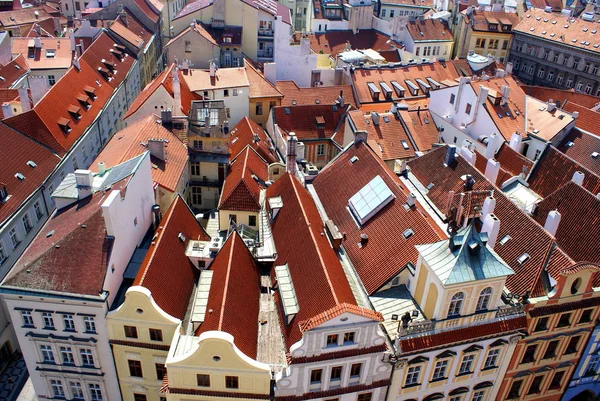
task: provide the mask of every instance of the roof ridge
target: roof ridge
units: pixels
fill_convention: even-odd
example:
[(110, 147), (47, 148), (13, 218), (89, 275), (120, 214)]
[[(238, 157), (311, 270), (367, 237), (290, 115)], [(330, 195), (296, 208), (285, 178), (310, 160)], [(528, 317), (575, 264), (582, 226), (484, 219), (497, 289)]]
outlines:
[[(265, 74), (259, 71), (259, 70), (255, 68), (251, 62), (245, 64), (246, 66), (250, 66), (253, 70), (263, 78), (265, 82), (266, 82), (274, 89), (283, 96), (283, 94), (277, 87), (277, 86), (270, 82), (264, 75)], [(246, 61), (247, 57), (246, 58), (245, 56), (244, 61)]]
[(233, 257), (233, 253), (235, 245), (237, 232), (234, 231), (230, 237), (232, 241), (228, 259), (227, 269), (224, 287), (223, 293), (223, 297), (221, 305), (221, 309), (220, 313), (218, 326), (218, 330), (221, 331), (223, 322), (223, 318), (225, 310), (225, 306), (227, 298), (228, 288), (232, 262)]

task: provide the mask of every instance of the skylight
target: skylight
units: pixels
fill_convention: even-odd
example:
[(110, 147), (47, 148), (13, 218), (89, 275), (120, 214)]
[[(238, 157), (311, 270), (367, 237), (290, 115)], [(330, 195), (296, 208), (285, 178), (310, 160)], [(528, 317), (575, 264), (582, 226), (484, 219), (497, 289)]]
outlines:
[(401, 140), (401, 144), (404, 149), (407, 150), (409, 149), (409, 145), (408, 144), (405, 140)]
[(354, 195), (350, 198), (349, 203), (350, 209), (361, 225), (365, 223), (392, 200), (395, 196), (379, 175), (374, 178)]
[(281, 300), (283, 304), (284, 314), (288, 324), (299, 310), (299, 305), (289, 269), (287, 263), (286, 265), (276, 266), (275, 271), (278, 285), (278, 289), (280, 293)]
[(407, 239), (413, 236), (414, 234), (414, 230), (413, 232), (412, 228), (407, 228), (402, 234), (405, 239)]
[(506, 235), (500, 239), (499, 243), (502, 245), (506, 244), (511, 238), (510, 235)]
[(530, 255), (527, 253), (523, 253), (517, 260), (517, 261), (519, 264), (523, 264), (529, 260), (530, 259)]

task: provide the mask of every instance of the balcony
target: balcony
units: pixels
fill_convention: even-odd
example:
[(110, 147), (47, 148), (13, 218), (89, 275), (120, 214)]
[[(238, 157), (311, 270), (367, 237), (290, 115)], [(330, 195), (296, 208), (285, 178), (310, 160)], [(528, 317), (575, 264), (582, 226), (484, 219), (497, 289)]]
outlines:
[(193, 187), (213, 187), (220, 188), (222, 184), (218, 179), (209, 178), (205, 176), (203, 177), (192, 176), (190, 180), (189, 185)]
[(260, 37), (264, 37), (271, 38), (274, 36), (274, 32), (273, 29), (268, 28), (262, 29), (259, 28), (258, 31), (258, 36)]

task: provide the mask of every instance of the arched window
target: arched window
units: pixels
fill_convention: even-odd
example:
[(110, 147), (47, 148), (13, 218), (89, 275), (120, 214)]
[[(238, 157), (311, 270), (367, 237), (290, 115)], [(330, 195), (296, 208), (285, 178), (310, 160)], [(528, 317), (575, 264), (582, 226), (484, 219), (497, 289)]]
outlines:
[(464, 294), (463, 292), (459, 292), (453, 296), (451, 301), (450, 304), (448, 312), (448, 316), (455, 316), (460, 315), (460, 313), (462, 305), (464, 298)]
[(488, 287), (484, 289), (480, 293), (477, 304), (476, 311), (480, 311), (487, 310), (489, 305), (489, 303), (492, 293), (492, 287)]

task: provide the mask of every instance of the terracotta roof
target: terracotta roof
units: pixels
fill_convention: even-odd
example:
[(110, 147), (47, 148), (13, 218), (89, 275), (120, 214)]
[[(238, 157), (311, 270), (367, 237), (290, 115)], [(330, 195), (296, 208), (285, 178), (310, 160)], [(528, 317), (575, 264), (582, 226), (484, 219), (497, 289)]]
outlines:
[(172, 20), (176, 20), (183, 17), (205, 8), (213, 4), (213, 0), (196, 0), (189, 3), (188, 2)]
[(332, 319), (345, 313), (350, 313), (376, 321), (382, 322), (384, 319), (381, 313), (354, 305), (354, 304), (343, 303), (337, 305), (330, 309), (325, 311), (318, 315), (314, 316), (307, 320), (299, 323), (302, 332), (308, 331)]
[(207, 90), (241, 87), (245, 87), (250, 86), (245, 67), (238, 67), (234, 68), (229, 68), (217, 69), (216, 73), (214, 78), (210, 78), (210, 70), (190, 69), (183, 72), (183, 76), (189, 87), (192, 92)]
[(556, 14), (547, 13), (542, 9), (538, 9), (532, 8), (524, 13), (519, 24), (513, 30), (523, 35), (542, 39), (545, 41), (556, 42), (561, 46), (569, 46), (591, 52), (597, 52), (600, 50), (594, 47), (595, 44), (600, 44), (600, 40), (596, 32), (597, 27), (595, 22), (589, 22), (579, 18), (566, 17)]
[[(41, 37), (55, 37), (56, 34), (54, 20), (51, 18), (49, 18), (44, 20), (36, 22), (37, 23), (32, 24), (28, 31), (22, 36), (28, 38)], [(56, 17), (57, 19), (61, 13), (57, 13)], [(44, 4), (44, 8), (46, 8), (46, 4)]]
[(259, 180), (263, 182), (268, 180), (268, 169), (266, 163), (251, 146), (247, 146), (230, 165), (230, 171), (223, 185), (219, 205), (219, 210), (246, 211), (258, 212), (261, 208), (259, 203), (260, 191), (263, 185), (257, 181)]
[(530, 0), (531, 6), (533, 6), (528, 9), (536, 8), (538, 9), (545, 10), (545, 6), (550, 6), (552, 8), (552, 12), (555, 13), (560, 13), (563, 8), (563, 4), (561, 0)]
[(327, 390), (317, 391), (312, 391), (299, 395), (276, 396), (274, 401), (304, 401), (318, 399), (329, 399), (342, 398), (343, 395), (348, 394), (353, 394), (350, 396), (354, 398), (354, 394), (364, 392), (378, 388), (382, 388), (382, 393), (384, 388), (388, 388), (392, 381), (389, 379), (367, 382), (360, 384), (349, 385), (343, 387), (331, 388)]
[(453, 41), (451, 30), (449, 28), (447, 23), (441, 19), (415, 19), (407, 23), (406, 29), (414, 42), (427, 41)]
[(43, 20), (52, 19), (52, 16), (42, 7), (30, 7), (28, 8), (24, 8), (8, 11), (4, 11), (0, 12), (0, 24), (4, 27), (9, 27), (30, 24)]
[[(19, 98), (19, 94), (18, 89), (1, 89), (0, 87), (0, 105), (6, 103), (14, 102), (15, 100)], [(0, 119), (4, 119), (5, 117), (2, 109), (0, 109)], [(29, 99), (26, 100), (29, 101)]]
[(134, 2), (147, 17), (154, 22), (158, 22), (163, 7), (162, 3), (156, 1), (152, 1), (150, 0), (153, 6), (152, 8), (145, 0), (133, 0)]
[[(12, 54), (20, 54), (27, 59), (27, 63), (32, 70), (41, 69), (66, 69), (70, 67), (72, 62), (72, 52), (70, 46), (70, 38), (41, 38), (41, 48), (34, 48), (34, 39), (26, 38), (12, 38)], [(33, 51), (31, 53), (33, 57), (28, 56), (30, 47)]]
[[(302, 338), (303, 323), (312, 318), (318, 319), (318, 315), (346, 303), (357, 305), (342, 267), (336, 255), (323, 232), (323, 224), (315, 203), (309, 193), (295, 177), (286, 173), (267, 189), (267, 198), (280, 196), (283, 204), (272, 224), (272, 231), (278, 255), (275, 265), (288, 265), (299, 306), (299, 311), (290, 323), (286, 326), (278, 291), (276, 296), (283, 334), (288, 352), (290, 347)], [(273, 268), (271, 280), (275, 280), (275, 272)], [(356, 314), (359, 310), (347, 310)]]
[[(596, 174), (600, 176), (600, 158), (598, 154), (600, 154), (600, 137), (574, 128), (557, 147), (562, 152)], [(595, 151), (596, 155), (594, 157), (593, 155)]]
[(388, 63), (393, 63), (402, 62), (401, 57), (398, 49), (394, 49), (390, 50), (380, 50), (379, 53)]
[[(451, 166), (444, 166), (444, 160), (447, 147), (443, 146), (409, 162), (412, 173), (424, 185), (434, 184), (429, 190), (427, 196), (441, 211), (445, 212), (449, 197), (449, 191), (453, 191), (457, 194), (464, 192), (461, 176), (471, 174), (475, 181), (472, 191), (481, 191), (494, 190), (493, 195), (496, 200), (494, 213), (500, 221), (498, 241), (507, 236), (511, 237), (504, 244), (496, 243), (494, 250), (516, 273), (507, 277), (506, 286), (513, 294), (523, 294), (528, 290), (532, 291), (532, 296), (542, 295), (540, 275), (545, 268), (551, 275), (573, 264), (572, 260), (565, 256), (560, 249), (555, 246), (553, 238), (538, 224), (515, 204), (501, 191), (493, 185), (480, 173), (460, 156), (456, 158), (456, 163)], [(520, 263), (516, 260), (526, 253), (531, 257), (525, 263)]]
[(570, 181), (577, 170), (585, 174), (582, 186), (595, 195), (600, 192), (600, 177), (580, 164), (570, 157), (561, 152), (552, 146), (549, 146), (538, 161), (528, 179), (529, 184), (531, 189), (542, 197), (546, 197), (556, 190)]
[[(587, 298), (583, 299), (573, 302), (567, 302), (559, 304), (554, 304), (543, 306), (538, 306), (529, 310), (529, 315), (533, 318), (542, 316), (555, 315), (562, 313), (576, 310), (580, 310), (600, 305), (600, 297), (594, 297), (592, 298)], [(593, 268), (597, 269), (597, 266), (593, 266)], [(575, 269), (576, 269), (581, 266), (576, 266)], [(588, 266), (592, 265), (585, 265)]]
[(446, 346), (450, 344), (460, 343), (475, 339), (500, 337), (515, 332), (527, 329), (527, 319), (524, 315), (520, 317), (513, 318), (477, 325), (472, 325), (454, 330), (449, 330), (429, 335), (424, 335), (407, 339), (401, 339), (399, 346), (403, 353), (407, 353)]
[[(416, 265), (418, 253), (414, 245), (436, 242), (445, 237), (441, 230), (437, 229), (420, 207), (407, 210), (403, 206), (407, 199), (404, 188), (399, 180), (368, 145), (362, 143), (349, 147), (317, 175), (312, 183), (328, 216), (346, 236), (343, 246), (368, 293), (372, 294), (397, 274), (410, 262)], [(363, 226), (359, 227), (347, 207), (349, 199), (368, 183), (377, 176), (381, 177), (396, 198), (366, 222)], [(415, 233), (406, 240), (402, 237), (402, 233), (410, 227)], [(364, 246), (359, 246), (361, 234), (368, 234), (368, 243)], [(354, 157), (359, 158), (353, 163), (349, 161)]]
[(260, 296), (261, 291), (260, 282), (260, 273), (252, 255), (236, 231), (226, 241), (209, 268), (213, 273), (207, 306), (207, 310), (212, 310), (212, 313), (207, 313), (204, 321), (194, 334), (199, 335), (207, 331), (217, 330), (229, 333), (234, 337), (234, 342), (241, 352), (253, 359), (256, 359), (258, 343), (258, 323)]
[(29, 71), (29, 67), (25, 58), (23, 55), (20, 54), (8, 63), (0, 68), (0, 88), (9, 88)]
[(576, 103), (568, 102), (563, 106), (564, 110), (571, 113), (576, 112), (580, 113), (575, 122), (576, 127), (594, 134), (596, 135), (600, 135), (600, 128), (598, 122), (600, 119), (600, 113), (589, 109)]
[[(195, 21), (193, 27), (193, 31), (201, 36), (213, 45), (215, 46), (219, 46), (214, 36), (199, 22)], [(164, 47), (168, 47), (174, 43), (179, 41), (179, 39), (192, 30), (192, 26), (189, 26), (177, 35), (170, 39)]]
[(431, 149), (433, 144), (438, 142), (439, 134), (434, 120), (428, 109), (421, 109), (419, 110), (399, 110), (401, 118), (408, 130), (409, 134), (415, 143), (419, 151), (427, 151)]
[[(320, 104), (318, 105), (303, 105), (288, 107), (281, 106), (273, 108), (274, 118), (274, 122), (278, 124), (279, 128), (287, 133), (293, 132), (296, 134), (298, 141), (331, 139), (341, 146), (343, 141), (343, 124), (348, 106), (340, 107), (333, 105)], [(321, 132), (317, 128), (317, 123), (316, 119), (320, 117), (324, 119), (324, 128)]]
[[(475, 9), (467, 18), (472, 22), (471, 26), (474, 31), (485, 32), (493, 32), (493, 34), (501, 34), (512, 35), (512, 29), (509, 31), (504, 31), (501, 25), (508, 25), (507, 22), (514, 28), (519, 22), (519, 18), (517, 13), (505, 12), (500, 12), (482, 11)], [(489, 30), (489, 23), (496, 24), (496, 29)]]
[(141, 49), (145, 42), (139, 34), (133, 32), (127, 27), (118, 19), (109, 27), (109, 30), (123, 39), (136, 48)]
[(256, 69), (251, 63), (246, 63), (246, 72), (248, 80), (250, 85), (249, 90), (249, 98), (273, 98), (275, 97), (280, 98), (284, 95), (272, 84), (265, 78), (263, 74)]
[[(500, 187), (502, 183), (511, 178), (523, 174), (523, 177), (526, 177), (533, 167), (534, 162), (514, 150), (505, 142), (501, 146), (494, 157), (494, 159), (500, 163), (500, 171), (496, 181), (494, 184)], [(484, 175), (487, 165), (487, 160), (483, 154), (476, 150), (476, 160), (475, 167)]]
[(528, 133), (544, 140), (553, 142), (557, 136), (562, 134), (563, 132), (574, 120), (571, 114), (567, 113), (562, 110), (557, 108), (552, 111), (547, 111), (547, 103), (529, 96), (526, 96), (526, 117), (527, 121), (526, 128)]
[(290, 8), (285, 6), (284, 4), (277, 2), (276, 3), (276, 15), (282, 17), (282, 22), (283, 22), (289, 25), (292, 25), (291, 18), (291, 12)]
[(271, 140), (263, 128), (246, 116), (242, 118), (230, 132), (229, 150), (230, 152), (230, 160), (236, 159), (246, 146), (250, 146), (269, 164), (280, 161), (274, 148)]
[[(4, 280), (3, 285), (25, 288), (97, 296), (102, 292), (110, 252), (113, 240), (106, 235), (105, 222), (100, 205), (109, 194), (99, 190), (94, 194), (54, 213), (35, 238)], [(53, 232), (51, 236), (46, 235)]]
[(574, 89), (563, 90), (538, 86), (522, 85), (521, 88), (526, 94), (546, 102), (551, 99), (555, 102), (560, 102), (561, 106), (568, 102), (577, 104), (588, 108), (592, 108), (600, 103), (600, 98), (595, 96), (579, 92), (575, 92)]
[(83, 62), (85, 62), (97, 71), (100, 67), (107, 69), (107, 63), (112, 64), (118, 73), (112, 73), (109, 68), (109, 74), (112, 79), (108, 79), (102, 74), (95, 72), (99, 76), (103, 78), (99, 81), (106, 83), (116, 89), (125, 79), (129, 70), (131, 69), (135, 61), (134, 57), (127, 54), (121, 59), (115, 55), (112, 51), (118, 43), (112, 40), (108, 34), (104, 32), (97, 36), (89, 47), (87, 47), (80, 59)]
[(398, 159), (407, 159), (415, 156), (416, 149), (413, 145), (402, 124), (392, 113), (385, 113), (379, 114), (379, 125), (374, 124), (371, 115), (363, 115), (363, 111), (353, 110), (348, 113), (348, 117), (356, 130), (363, 130), (368, 132), (368, 142), (371, 147), (379, 157), (386, 161)]
[[(2, 169), (0, 169), (0, 182), (6, 186), (6, 190), (10, 198), (0, 204), (0, 225), (3, 225), (6, 221), (21, 205), (31, 194), (39, 188), (61, 160), (47, 148), (33, 141), (3, 124), (0, 124), (0, 135), (2, 139), (2, 146), (0, 146), (0, 160), (2, 160)], [(21, 181), (14, 175), (18, 173), (24, 174), (25, 179)], [(37, 167), (31, 167), (26, 163), (33, 161)], [(35, 215), (29, 217), (35, 219)]]
[(329, 86), (325, 86), (305, 88), (299, 88), (295, 82), (291, 81), (277, 81), (277, 87), (283, 95), (281, 106), (316, 104), (317, 100), (321, 104), (333, 104), (337, 101), (341, 91), (344, 96), (345, 103), (351, 104), (355, 107), (355, 102), (351, 85)]
[[(189, 299), (195, 286), (199, 271), (185, 254), (186, 248), (190, 240), (210, 241), (209, 237), (197, 221), (193, 213), (181, 197), (178, 194), (161, 221), (160, 225), (155, 234), (157, 238), (153, 240), (135, 279), (133, 285), (145, 287), (150, 291), (154, 300), (163, 311), (176, 318), (183, 319), (188, 309)], [(181, 232), (187, 240), (183, 242), (178, 238)]]
[(558, 244), (562, 250), (566, 252), (569, 257), (578, 262), (586, 261), (587, 262), (600, 263), (600, 200), (597, 196), (571, 181), (562, 186), (539, 202), (533, 217), (540, 225), (544, 225), (550, 211), (557, 210), (561, 215), (560, 221), (555, 237)]
[(381, 3), (383, 4), (402, 5), (407, 6), (426, 7), (430, 8), (433, 7), (433, 0), (382, 0)]
[(358, 33), (354, 34), (352, 30), (331, 30), (325, 33), (316, 33), (306, 35), (310, 40), (311, 48), (315, 53), (328, 54), (334, 56), (346, 50), (347, 45), (351, 45), (351, 49), (361, 49), (388, 50), (393, 49), (389, 36), (372, 29), (361, 29)]

